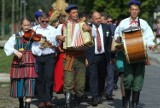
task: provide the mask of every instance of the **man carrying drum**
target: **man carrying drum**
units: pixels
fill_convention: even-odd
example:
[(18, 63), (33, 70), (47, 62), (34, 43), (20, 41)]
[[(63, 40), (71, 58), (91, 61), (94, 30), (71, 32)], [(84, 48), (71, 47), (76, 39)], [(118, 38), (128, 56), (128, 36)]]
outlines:
[[(130, 107), (134, 108), (138, 105), (140, 92), (142, 89), (144, 77), (145, 71), (145, 61), (131, 63), (129, 64), (125, 58), (124, 56), (123, 60), (124, 64), (124, 79), (125, 93), (126, 99), (125, 104), (125, 108), (132, 108)], [(130, 17), (127, 18), (121, 21), (119, 25), (116, 29), (114, 37), (115, 38), (117, 42), (123, 41), (123, 39), (121, 39), (122, 35), (122, 31), (130, 27), (137, 27), (139, 26), (141, 28), (142, 32), (143, 39), (146, 46), (147, 47), (151, 50), (154, 50), (155, 48), (155, 43), (153, 42), (154, 38), (154, 36), (153, 32), (148, 24), (145, 20), (139, 18), (138, 15), (140, 11), (140, 8), (141, 4), (139, 1), (135, 0), (131, 0), (128, 5), (129, 7)], [(130, 104), (130, 98), (132, 92), (132, 104)], [(122, 54), (124, 54), (123, 52)]]

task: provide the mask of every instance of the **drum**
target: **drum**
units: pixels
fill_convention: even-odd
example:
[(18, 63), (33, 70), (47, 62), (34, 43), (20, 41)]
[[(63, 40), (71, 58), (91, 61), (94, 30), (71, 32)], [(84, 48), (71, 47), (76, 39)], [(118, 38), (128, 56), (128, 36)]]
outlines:
[(93, 39), (90, 33), (88, 32), (84, 32), (82, 29), (83, 24), (86, 24), (83, 22), (79, 23), (74, 23), (76, 24), (71, 23), (67, 23), (65, 27), (63, 29), (63, 35), (67, 37), (66, 38), (65, 42), (63, 42), (63, 49), (68, 50), (83, 50), (87, 47), (90, 47), (94, 45)]
[(146, 58), (146, 48), (143, 38), (141, 30), (139, 27), (131, 27), (123, 31), (123, 35), (122, 37), (124, 45), (124, 49), (126, 58), (128, 63), (131, 64), (129, 63), (141, 62), (145, 62)]

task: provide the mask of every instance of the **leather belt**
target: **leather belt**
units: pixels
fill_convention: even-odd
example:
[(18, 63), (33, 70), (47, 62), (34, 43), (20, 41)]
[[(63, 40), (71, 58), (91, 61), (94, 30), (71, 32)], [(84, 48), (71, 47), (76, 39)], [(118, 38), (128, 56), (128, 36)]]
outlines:
[(55, 53), (53, 53), (49, 54), (41, 55), (41, 57), (52, 56), (50, 55), (55, 55)]

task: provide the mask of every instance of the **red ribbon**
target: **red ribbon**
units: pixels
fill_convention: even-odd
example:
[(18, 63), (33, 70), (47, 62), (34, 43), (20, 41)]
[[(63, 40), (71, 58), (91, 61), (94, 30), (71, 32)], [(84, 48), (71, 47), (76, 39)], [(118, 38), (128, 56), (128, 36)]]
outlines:
[(137, 25), (138, 23), (138, 21), (132, 20), (130, 23), (130, 25), (134, 23), (135, 24)]

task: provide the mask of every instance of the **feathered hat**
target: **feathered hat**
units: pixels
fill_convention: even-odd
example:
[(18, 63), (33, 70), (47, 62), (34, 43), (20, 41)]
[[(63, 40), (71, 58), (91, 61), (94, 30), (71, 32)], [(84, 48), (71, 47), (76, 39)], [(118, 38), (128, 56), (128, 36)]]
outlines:
[(65, 9), (66, 9), (67, 6), (68, 8), (68, 4), (64, 1), (66, 0), (56, 0), (56, 2), (52, 4), (53, 10), (53, 12), (50, 17), (50, 22), (51, 22), (57, 19), (60, 14), (62, 15), (66, 15)]

